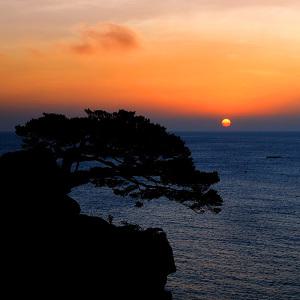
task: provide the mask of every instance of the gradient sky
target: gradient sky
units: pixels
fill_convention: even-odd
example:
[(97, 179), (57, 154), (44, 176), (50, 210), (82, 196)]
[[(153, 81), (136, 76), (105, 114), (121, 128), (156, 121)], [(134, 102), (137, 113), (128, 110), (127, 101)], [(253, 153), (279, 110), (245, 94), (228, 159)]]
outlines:
[(218, 130), (220, 118), (227, 117), (233, 120), (234, 130), (300, 130), (300, 0), (149, 0), (0, 0), (0, 130), (11, 130), (15, 124), (37, 116), (43, 112), (68, 112), (73, 116), (86, 107), (113, 110), (121, 108), (135, 110), (167, 125), (170, 129), (199, 130)]

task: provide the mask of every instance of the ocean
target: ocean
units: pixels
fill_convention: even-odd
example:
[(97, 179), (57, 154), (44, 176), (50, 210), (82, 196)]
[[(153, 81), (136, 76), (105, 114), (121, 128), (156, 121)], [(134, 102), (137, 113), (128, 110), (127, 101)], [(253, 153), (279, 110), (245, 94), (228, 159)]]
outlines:
[[(160, 227), (166, 231), (174, 252), (178, 272), (169, 276), (167, 288), (172, 291), (174, 300), (191, 300), (195, 299), (212, 300), (234, 299), (239, 300), (273, 299), (278, 300), (300, 300), (300, 133), (294, 132), (212, 132), (208, 133), (198, 132), (180, 132), (179, 134), (191, 149), (194, 160), (199, 169), (205, 171), (219, 171), (221, 181), (215, 187), (221, 195), (224, 201), (221, 213), (217, 214), (210, 213), (198, 214), (178, 204), (163, 199), (147, 202), (143, 208), (135, 208), (133, 199), (115, 197), (108, 189), (98, 189), (88, 185), (74, 189), (71, 194), (81, 205), (83, 212), (107, 218), (109, 214), (114, 216), (114, 223), (125, 221), (138, 224), (144, 227)], [(0, 133), (0, 154), (20, 148), (20, 141), (11, 133)]]

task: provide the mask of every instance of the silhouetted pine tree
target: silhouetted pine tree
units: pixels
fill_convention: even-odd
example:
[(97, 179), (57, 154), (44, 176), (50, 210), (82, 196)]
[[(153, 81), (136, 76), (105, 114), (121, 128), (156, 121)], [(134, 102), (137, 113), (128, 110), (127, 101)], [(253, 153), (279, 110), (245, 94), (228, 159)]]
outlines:
[[(196, 169), (190, 151), (179, 137), (166, 131), (164, 127), (151, 123), (149, 119), (142, 116), (138, 116), (133, 112), (122, 110), (112, 113), (100, 110), (92, 111), (88, 109), (85, 117), (69, 118), (60, 114), (45, 114), (37, 119), (33, 119), (24, 125), (16, 127), (16, 133), (23, 138), (23, 148), (28, 149), (46, 149), (50, 151), (67, 176), (70, 188), (92, 181), (97, 186), (111, 188), (116, 195), (134, 197), (137, 202), (137, 206), (141, 206), (141, 201), (165, 197), (183, 204), (198, 212), (208, 209), (219, 213), (222, 200), (215, 190), (210, 187), (220, 180), (217, 172), (202, 172)], [(81, 168), (85, 163), (89, 162), (89, 168)]]

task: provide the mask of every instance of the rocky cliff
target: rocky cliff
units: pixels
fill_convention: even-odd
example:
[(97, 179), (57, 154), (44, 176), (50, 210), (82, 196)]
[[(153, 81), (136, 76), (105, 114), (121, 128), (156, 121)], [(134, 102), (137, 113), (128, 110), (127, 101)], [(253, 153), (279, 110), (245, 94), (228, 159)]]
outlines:
[(131, 226), (117, 227), (100, 218), (81, 214), (79, 204), (68, 196), (68, 186), (54, 159), (46, 152), (30, 151), (20, 151), (3, 155), (0, 159), (0, 173), (2, 216), (4, 232), (2, 241), (3, 249), (3, 270), (5, 278), (5, 285), (9, 290), (11, 297), (17, 292), (24, 296), (38, 296), (42, 299), (47, 295), (57, 298), (64, 295), (68, 298), (81, 296), (85, 299), (171, 299), (171, 295), (164, 290), (168, 275), (176, 270), (171, 247), (164, 232), (160, 229), (139, 230)]

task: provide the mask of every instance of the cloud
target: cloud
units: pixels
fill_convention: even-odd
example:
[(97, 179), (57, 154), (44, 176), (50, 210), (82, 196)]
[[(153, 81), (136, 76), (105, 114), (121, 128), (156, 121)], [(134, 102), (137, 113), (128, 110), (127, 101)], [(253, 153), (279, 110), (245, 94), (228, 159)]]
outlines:
[(77, 54), (91, 54), (95, 52), (95, 50), (93, 46), (87, 42), (84, 43), (76, 44), (70, 46), (71, 51)]
[(70, 48), (72, 52), (79, 54), (92, 54), (98, 51), (116, 51), (133, 50), (139, 48), (140, 44), (139, 40), (136, 33), (131, 29), (127, 26), (110, 23), (105, 23), (95, 27), (88, 27), (81, 31), (80, 42), (71, 45)]
[(181, 17), (186, 20), (192, 15), (214, 12), (253, 8), (258, 11), (268, 8), (269, 12), (275, 8), (280, 10), (285, 8), (294, 12), (299, 12), (300, 4), (300, 0), (189, 0), (151, 0), (112, 0), (108, 1), (88, 0), (0, 0), (0, 36), (7, 37), (9, 32), (10, 38), (18, 39), (25, 35), (46, 40), (54, 37), (65, 38), (68, 34), (68, 29), (76, 24), (83, 21), (92, 23), (103, 22), (125, 23), (128, 24), (133, 23), (138, 25), (148, 21), (155, 22), (161, 19), (174, 16)]

